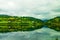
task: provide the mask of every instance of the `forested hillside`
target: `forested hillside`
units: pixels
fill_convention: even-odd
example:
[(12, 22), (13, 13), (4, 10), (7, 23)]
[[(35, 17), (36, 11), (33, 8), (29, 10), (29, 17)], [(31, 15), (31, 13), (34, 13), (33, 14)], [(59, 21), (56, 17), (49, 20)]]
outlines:
[(7, 32), (20, 31), (31, 31), (37, 29), (42, 28), (43, 24), (43, 21), (42, 20), (31, 17), (24, 17), (12, 16), (4, 15), (0, 15), (0, 32)]
[(48, 27), (57, 31), (60, 31), (60, 17), (56, 17), (54, 18), (49, 20), (45, 23)]

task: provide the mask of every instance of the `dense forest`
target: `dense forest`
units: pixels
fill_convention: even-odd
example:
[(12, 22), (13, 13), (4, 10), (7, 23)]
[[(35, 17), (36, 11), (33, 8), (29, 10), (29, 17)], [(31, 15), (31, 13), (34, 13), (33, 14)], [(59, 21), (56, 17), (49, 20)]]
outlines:
[(8, 32), (21, 31), (31, 31), (37, 29), (39, 29), (46, 25), (47, 27), (55, 30), (60, 31), (60, 17), (56, 17), (48, 20), (45, 22), (40, 19), (35, 18), (31, 17), (24, 17), (12, 16), (4, 15), (0, 15), (0, 32)]

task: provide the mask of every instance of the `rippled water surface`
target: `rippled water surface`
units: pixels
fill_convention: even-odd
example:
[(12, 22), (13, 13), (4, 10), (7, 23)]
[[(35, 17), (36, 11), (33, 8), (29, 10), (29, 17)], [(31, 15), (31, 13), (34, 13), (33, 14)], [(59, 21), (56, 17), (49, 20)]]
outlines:
[(60, 40), (60, 32), (58, 32), (48, 28), (41, 28), (43, 29), (34, 30), (36, 31), (24, 32), (16, 32), (4, 33), (0, 33), (0, 40), (55, 40), (57, 36), (59, 40)]

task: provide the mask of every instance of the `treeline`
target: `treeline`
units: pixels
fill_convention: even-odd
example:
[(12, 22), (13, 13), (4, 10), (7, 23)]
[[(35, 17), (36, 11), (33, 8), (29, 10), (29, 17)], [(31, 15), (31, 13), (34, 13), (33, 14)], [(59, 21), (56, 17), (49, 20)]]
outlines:
[(60, 17), (58, 17), (48, 20), (45, 22), (44, 22), (40, 19), (35, 18), (31, 17), (24, 17), (12, 16), (4, 15), (0, 15), (0, 32), (7, 32), (20, 31), (31, 31), (37, 29), (39, 29), (46, 25), (48, 27), (55, 30), (60, 31)]

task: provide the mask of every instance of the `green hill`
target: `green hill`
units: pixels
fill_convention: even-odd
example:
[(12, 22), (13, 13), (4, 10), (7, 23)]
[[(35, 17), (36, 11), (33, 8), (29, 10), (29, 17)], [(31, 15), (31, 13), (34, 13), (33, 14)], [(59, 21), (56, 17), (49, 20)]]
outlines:
[(43, 21), (42, 20), (31, 17), (24, 17), (12, 16), (4, 15), (0, 15), (0, 32), (7, 32), (20, 31), (30, 31), (44, 27), (43, 26)]
[(53, 29), (57, 31), (60, 31), (60, 17), (56, 17), (48, 20), (46, 21), (45, 19), (44, 23), (41, 19), (39, 19), (32, 17), (24, 17), (12, 16), (4, 15), (0, 15), (0, 32), (8, 32), (21, 31), (31, 31), (42, 28), (43, 26), (47, 26), (49, 28)]
[(56, 17), (54, 18), (49, 20), (45, 23), (48, 27), (57, 31), (60, 31), (60, 17)]

